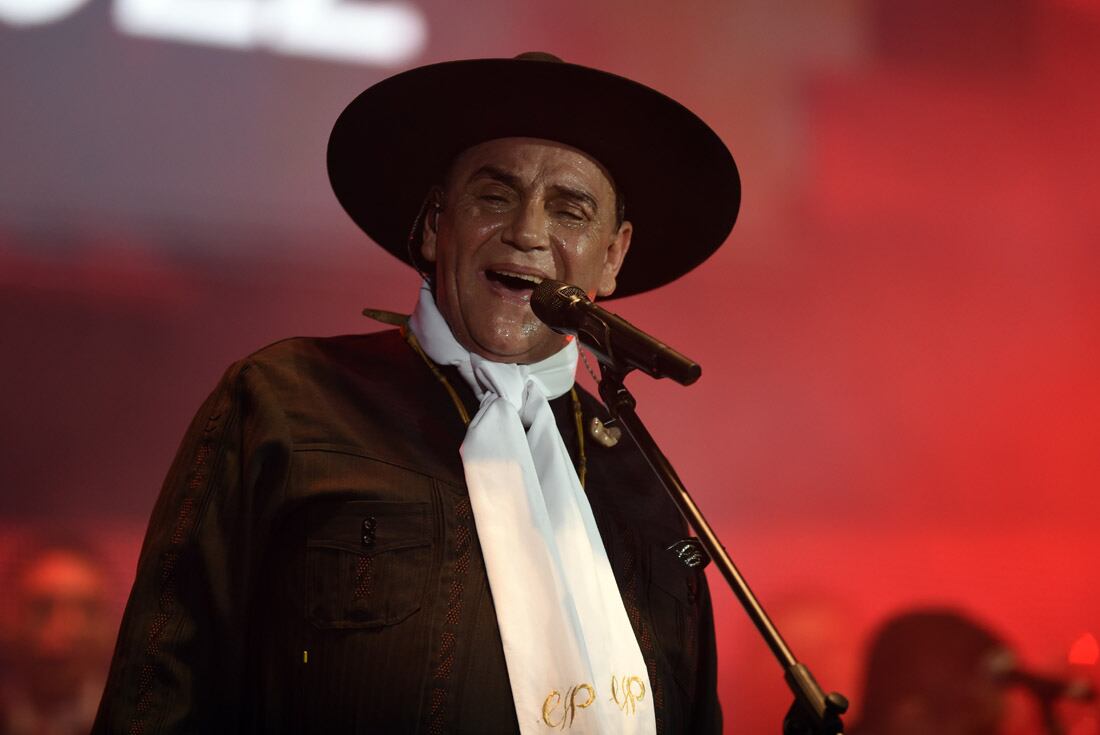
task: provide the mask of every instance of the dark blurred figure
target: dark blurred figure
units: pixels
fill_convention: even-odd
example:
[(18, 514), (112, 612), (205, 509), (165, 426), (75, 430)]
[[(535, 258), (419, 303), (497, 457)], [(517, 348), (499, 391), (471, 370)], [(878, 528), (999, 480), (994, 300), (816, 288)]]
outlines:
[(1010, 649), (1001, 639), (974, 621), (953, 610), (922, 610), (902, 613), (886, 621), (877, 632), (869, 648), (862, 699), (862, 719), (848, 731), (856, 735), (994, 735), (1002, 731), (1006, 710), (1004, 677), (996, 671), (994, 663)]
[(0, 684), (0, 733), (7, 735), (83, 735), (90, 731), (106, 675), (114, 631), (108, 606), (106, 568), (92, 549), (77, 542), (50, 542), (43, 542), (20, 554), (5, 577), (6, 614), (2, 634), (3, 675)]

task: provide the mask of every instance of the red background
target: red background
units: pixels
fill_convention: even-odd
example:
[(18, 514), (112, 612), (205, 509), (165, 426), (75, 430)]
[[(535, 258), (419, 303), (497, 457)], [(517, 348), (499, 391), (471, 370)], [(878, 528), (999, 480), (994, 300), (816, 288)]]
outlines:
[[(701, 362), (705, 376), (689, 389), (633, 378), (641, 413), (795, 649), (826, 686), (858, 698), (860, 646), (883, 615), (913, 604), (944, 603), (970, 611), (1016, 643), (1029, 665), (1060, 673), (1075, 639), (1100, 630), (1097, 518), (1100, 469), (1100, 209), (1094, 204), (1100, 181), (1100, 3), (1085, 0), (926, 2), (703, 2), (663, 6), (617, 0), (534, 4), (489, 0), (456, 4), (419, 2), (429, 25), (428, 47), (409, 66), (450, 58), (511, 55), (534, 47), (638, 79), (681, 100), (713, 125), (739, 161), (745, 190), (741, 219), (725, 247), (697, 272), (658, 292), (617, 302), (613, 309)], [(110, 26), (107, 4), (93, 1), (69, 19), (32, 29), (0, 27), (0, 76), (9, 105), (0, 129), (0, 365), (5, 419), (0, 427), (0, 553), (35, 528), (75, 528), (97, 540), (116, 562), (121, 605), (147, 515), (187, 420), (229, 362), (279, 337), (374, 330), (358, 313), (363, 305), (407, 311), (415, 300), (415, 276), (356, 232), (328, 190), (322, 161), (328, 128), (345, 102), (392, 70), (126, 37)], [(720, 579), (711, 578), (717, 605), (723, 703), (745, 732), (776, 732), (786, 696), (779, 674)], [(1096, 716), (1078, 711), (1074, 733), (1096, 732)]]

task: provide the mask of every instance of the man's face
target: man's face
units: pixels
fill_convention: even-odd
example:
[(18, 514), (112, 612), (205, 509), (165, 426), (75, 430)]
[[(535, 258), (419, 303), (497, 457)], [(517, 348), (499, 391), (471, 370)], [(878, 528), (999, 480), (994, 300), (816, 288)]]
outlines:
[(82, 688), (102, 676), (109, 661), (114, 632), (108, 608), (105, 573), (96, 562), (77, 551), (61, 548), (47, 550), (34, 558), (18, 576), (11, 591), (15, 605), (15, 631), (17, 639), (12, 662), (32, 699), (42, 707), (52, 707), (78, 696)]
[(579, 286), (592, 298), (610, 295), (630, 242), (631, 223), (616, 224), (616, 196), (609, 176), (598, 163), (576, 149), (550, 141), (530, 138), (502, 138), (468, 148), (455, 160), (441, 197), (439, 217), (428, 216), (424, 227), (422, 255), (436, 265), (436, 302), (459, 342), (469, 351), (500, 362), (530, 363), (546, 358), (564, 346), (566, 338), (543, 325), (529, 308), (534, 284), (546, 277)]

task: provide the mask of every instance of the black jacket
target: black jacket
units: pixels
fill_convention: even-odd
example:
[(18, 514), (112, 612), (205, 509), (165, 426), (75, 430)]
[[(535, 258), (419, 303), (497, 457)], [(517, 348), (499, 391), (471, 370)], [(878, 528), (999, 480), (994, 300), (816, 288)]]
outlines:
[[(466, 429), (445, 389), (395, 330), (371, 335), (281, 341), (232, 366), (196, 416), (183, 442), (153, 512), (94, 733), (508, 733), (518, 731), (497, 624), (458, 453)], [(588, 495), (649, 672), (660, 733), (720, 732), (712, 613), (704, 575), (685, 566), (664, 549), (687, 534), (677, 513), (627, 439), (608, 449), (587, 438)], [(577, 440), (570, 397), (551, 402), (566, 445), (576, 452)], [(474, 414), (477, 407), (469, 387), (451, 370), (450, 381)], [(589, 394), (582, 395), (585, 422), (606, 412)]]

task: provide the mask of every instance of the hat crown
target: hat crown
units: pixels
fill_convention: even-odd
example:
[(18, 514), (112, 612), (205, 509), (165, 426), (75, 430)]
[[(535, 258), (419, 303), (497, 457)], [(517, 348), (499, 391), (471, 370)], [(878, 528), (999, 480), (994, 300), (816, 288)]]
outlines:
[(537, 51), (522, 52), (513, 58), (517, 60), (534, 61), (564, 63), (563, 59), (553, 54), (547, 52)]

